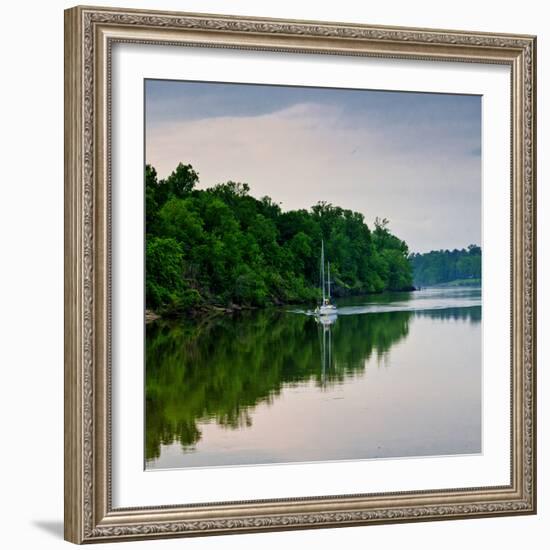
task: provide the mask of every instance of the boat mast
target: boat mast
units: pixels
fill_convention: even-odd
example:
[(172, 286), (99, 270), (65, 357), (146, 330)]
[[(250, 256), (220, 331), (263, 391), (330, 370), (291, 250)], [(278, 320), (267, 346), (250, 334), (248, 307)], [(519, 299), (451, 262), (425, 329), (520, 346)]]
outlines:
[(328, 286), (328, 296), (329, 302), (331, 297), (330, 286), (330, 262), (327, 262), (328, 266), (327, 284)]
[(325, 302), (325, 287), (324, 266), (324, 242), (322, 239), (321, 263), (321, 272), (322, 292), (322, 304), (326, 303)]

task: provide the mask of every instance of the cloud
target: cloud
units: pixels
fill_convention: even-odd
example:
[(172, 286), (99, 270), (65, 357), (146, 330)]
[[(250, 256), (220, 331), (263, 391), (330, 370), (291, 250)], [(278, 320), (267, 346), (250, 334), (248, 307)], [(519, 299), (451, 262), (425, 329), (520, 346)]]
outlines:
[(220, 116), (191, 120), (175, 120), (148, 127), (146, 142), (146, 162), (156, 167), (161, 178), (167, 176), (179, 162), (191, 163), (200, 175), (200, 188), (231, 180), (249, 183), (253, 196), (270, 196), (285, 209), (307, 208), (322, 200), (361, 212), (371, 224), (376, 216), (390, 218), (391, 228), (415, 250), (462, 247), (472, 242), (480, 242), (481, 208), (481, 159), (471, 152), (480, 145), (475, 122), (458, 118), (452, 121), (439, 117), (434, 120), (386, 119), (375, 112), (364, 111), (354, 116), (337, 105), (305, 102), (292, 105), (275, 112), (253, 116)]

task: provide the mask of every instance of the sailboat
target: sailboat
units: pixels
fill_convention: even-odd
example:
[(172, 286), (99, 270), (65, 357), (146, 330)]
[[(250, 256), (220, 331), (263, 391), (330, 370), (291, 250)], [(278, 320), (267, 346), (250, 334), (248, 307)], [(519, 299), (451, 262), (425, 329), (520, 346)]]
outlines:
[[(337, 315), (337, 309), (335, 305), (331, 303), (331, 295), (330, 262), (327, 263), (327, 275), (326, 286), (325, 288), (325, 268), (324, 245), (323, 239), (321, 245), (321, 256), (320, 273), (322, 293), (322, 303), (315, 309), (315, 314), (319, 316), (322, 322), (324, 320), (331, 321), (335, 320)], [(324, 290), (327, 286), (327, 294)]]

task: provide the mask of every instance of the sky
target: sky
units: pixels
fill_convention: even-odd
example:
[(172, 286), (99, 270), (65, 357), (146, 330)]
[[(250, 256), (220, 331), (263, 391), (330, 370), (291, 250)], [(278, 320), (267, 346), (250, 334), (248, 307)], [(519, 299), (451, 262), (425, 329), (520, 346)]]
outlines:
[(321, 200), (362, 213), (371, 228), (376, 217), (389, 219), (391, 231), (408, 244), (411, 252), (459, 248), (481, 243), (481, 96), (240, 84), (145, 80), (145, 163), (155, 166), (160, 178), (168, 176), (179, 162), (192, 165), (199, 174), (199, 189), (228, 181), (247, 182), (254, 197), (269, 196), (285, 210), (311, 207)]

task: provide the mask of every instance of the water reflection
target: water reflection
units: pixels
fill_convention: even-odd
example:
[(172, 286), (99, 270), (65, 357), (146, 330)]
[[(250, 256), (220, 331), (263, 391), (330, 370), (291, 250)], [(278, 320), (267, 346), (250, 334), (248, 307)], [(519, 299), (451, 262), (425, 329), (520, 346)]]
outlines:
[(326, 386), (327, 374), (327, 369), (331, 369), (332, 365), (332, 325), (337, 321), (337, 315), (316, 317), (316, 321), (318, 325), (321, 359), (321, 377), (322, 387)]
[(261, 311), (205, 320), (199, 326), (186, 322), (162, 322), (147, 327), (146, 375), (146, 395), (147, 459), (159, 456), (160, 444), (178, 440), (187, 451), (200, 439), (201, 433), (197, 426), (198, 420), (213, 419), (220, 425), (235, 428), (250, 425), (248, 409), (263, 401), (271, 402), (280, 392), (283, 385), (292, 385), (313, 379), (317, 386), (337, 383), (364, 366), (364, 360), (374, 353), (383, 354), (395, 342), (406, 335), (410, 312), (351, 317), (339, 319), (338, 326), (320, 328), (326, 352), (328, 335), (330, 329), (330, 360), (319, 346), (319, 328), (314, 317), (292, 315), (279, 311)]
[[(313, 316), (280, 310), (255, 311), (194, 321), (157, 322), (147, 326), (146, 343), (146, 457), (148, 467), (155, 467), (162, 454), (168, 449), (181, 455), (197, 454), (205, 430), (219, 429), (245, 433), (253, 427), (255, 410), (284, 402), (282, 392), (297, 390), (305, 394), (321, 390), (325, 392), (364, 377), (371, 359), (382, 361), (393, 346), (407, 338), (411, 321), (424, 318), (437, 323), (445, 322), (478, 324), (482, 318), (480, 305), (434, 309), (399, 308), (394, 305), (406, 301), (401, 294), (399, 300), (373, 301), (367, 307), (391, 306), (392, 310), (366, 314), (345, 314), (323, 323)], [(366, 308), (365, 302), (357, 305), (351, 301), (341, 303), (338, 308)], [(257, 448), (250, 450), (259, 457), (270, 449), (258, 448), (266, 445), (256, 441)], [(222, 458), (205, 463), (227, 463)], [(220, 457), (229, 450), (219, 447)], [(301, 411), (297, 410), (291, 413), (298, 419)]]

